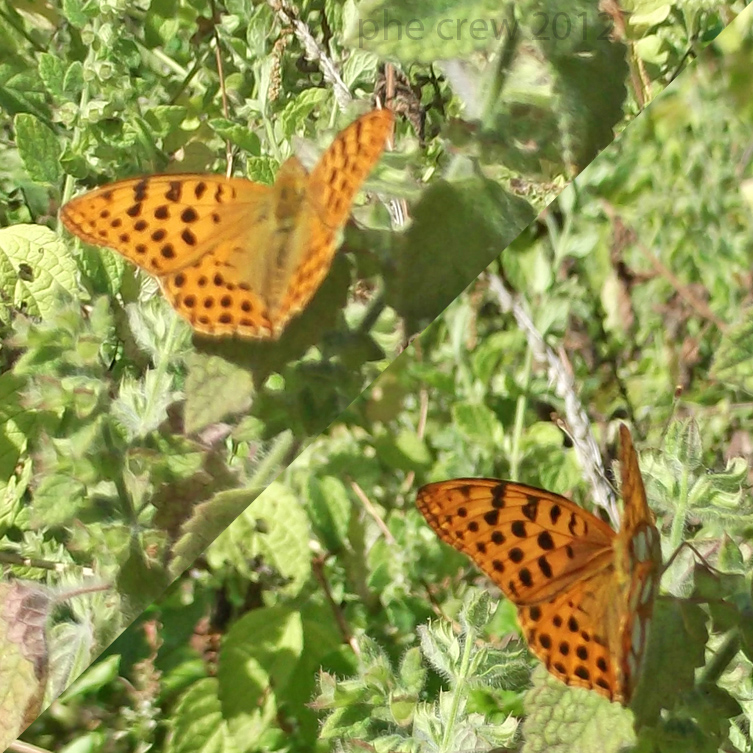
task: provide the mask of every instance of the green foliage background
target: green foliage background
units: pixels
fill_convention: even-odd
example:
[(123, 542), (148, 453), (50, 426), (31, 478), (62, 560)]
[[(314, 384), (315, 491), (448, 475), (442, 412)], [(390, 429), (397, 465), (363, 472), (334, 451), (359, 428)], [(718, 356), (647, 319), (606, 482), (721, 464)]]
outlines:
[(64, 741), (89, 748), (154, 746), (167, 750), (329, 750), (336, 744), (348, 749), (450, 751), (522, 745), (527, 750), (607, 750), (637, 744), (639, 750), (750, 750), (750, 585), (750, 551), (745, 539), (753, 521), (745, 438), (749, 436), (751, 203), (748, 189), (751, 100), (743, 78), (752, 54), (749, 28), (739, 25), (632, 124), (488, 270), (522, 293), (537, 328), (571, 368), (573, 382), (603, 447), (612, 446), (618, 420), (632, 423), (650, 499), (662, 531), (665, 560), (682, 541), (689, 541), (719, 569), (711, 572), (682, 553), (664, 579), (647, 658), (648, 687), (640, 688), (631, 712), (586, 692), (567, 689), (538, 670), (528, 691), (531, 661), (517, 635), (514, 611), (504, 600), (496, 607), (485, 594), (489, 586), (462, 556), (440, 544), (414, 507), (416, 488), (427, 481), (462, 475), (499, 476), (569, 493), (587, 508), (590, 499), (577, 462), (549, 414), (565, 415), (565, 406), (511, 315), (504, 313), (485, 276), (477, 281), (239, 517), (194, 566), (25, 735), (43, 747)]
[[(12, 5), (1, 6), (0, 281), (4, 311), (0, 458), (3, 492), (0, 526), (4, 553), (71, 565), (70, 575), (46, 579), (58, 590), (89, 566), (110, 588), (103, 593), (63, 602), (48, 598), (52, 676), (48, 701), (247, 506), (246, 512), (26, 735), (27, 741), (53, 749), (312, 750), (359, 741), (381, 750), (450, 750), (508, 745), (517, 738), (530, 662), (518, 643), (512, 651), (472, 641), (515, 634), (514, 611), (470, 594), (476, 572), (440, 545), (413, 508), (416, 487), (425, 481), (473, 473), (512, 477), (586, 499), (579, 468), (546, 418), (561, 407), (511, 318), (502, 315), (483, 281), (472, 286), (357, 402), (350, 402), (393, 358), (405, 340), (439, 312), (528, 222), (674, 76), (678, 68), (742, 9), (742, 4), (635, 6), (623, 53), (587, 34), (585, 50), (530, 38), (538, 6), (520, 4), (521, 40), (414, 47), (389, 38), (363, 50), (350, 35), (359, 18), (383, 20), (393, 4), (306, 4), (298, 11), (341, 65), (345, 83), (362, 100), (373, 90), (379, 56), (398, 58), (410, 71), (427, 118), (423, 145), (405, 122), (397, 130), (398, 153), (386, 156), (371, 188), (410, 200), (412, 224), (403, 234), (392, 233), (383, 209), (355, 212), (363, 229), (345, 233), (348, 250), (288, 340), (272, 347), (194, 342), (154, 290), (114, 254), (79, 250), (44, 226), (74, 188), (164, 168), (170, 155), (183, 151), (182, 169), (215, 169), (227, 138), (252, 179), (269, 180), (299, 134), (321, 145), (353, 115), (339, 115), (331, 83), (301, 63), (302, 41), (284, 37), (283, 24), (267, 4), (228, 4), (218, 26), (233, 119), (225, 120), (202, 3), (67, 4), (22, 15)], [(507, 279), (529, 298), (539, 330), (569, 353), (578, 393), (608, 442), (617, 415), (628, 415), (646, 445), (659, 450), (676, 383), (684, 384), (684, 407), (703, 428), (703, 443), (684, 428), (668, 461), (657, 460), (654, 505), (666, 518), (671, 546), (698, 530), (712, 542), (749, 524), (738, 493), (745, 473), (721, 452), (748, 424), (749, 264), (748, 31), (740, 18), (690, 80), (660, 99), (500, 258)], [(737, 654), (688, 735), (712, 746), (722, 735), (743, 751), (747, 686), (733, 680), (749, 671), (748, 659)], [(725, 583), (728, 610), (715, 617), (718, 635), (740, 628), (747, 555), (728, 544), (724, 554), (742, 580)], [(676, 467), (690, 464), (700, 485), (705, 466), (720, 471), (694, 496), (666, 493)], [(540, 703), (526, 697), (528, 745), (552, 733)], [(584, 13), (589, 31), (605, 29), (594, 7), (550, 2), (548, 12)], [(343, 305), (353, 277), (366, 280), (372, 296)], [(648, 709), (641, 713), (656, 747), (669, 735)], [(37, 566), (6, 566), (15, 577), (44, 581)], [(693, 669), (706, 624), (688, 645), (697, 652), (672, 661)], [(454, 3), (447, 13), (483, 13), (486, 4)], [(307, 445), (305, 452), (263, 496), (258, 493)], [(426, 61), (450, 54), (440, 79)], [(439, 11), (428, 3), (415, 11), (429, 25)], [(457, 616), (461, 635), (445, 622), (436, 615)], [(595, 708), (596, 725), (618, 713)]]

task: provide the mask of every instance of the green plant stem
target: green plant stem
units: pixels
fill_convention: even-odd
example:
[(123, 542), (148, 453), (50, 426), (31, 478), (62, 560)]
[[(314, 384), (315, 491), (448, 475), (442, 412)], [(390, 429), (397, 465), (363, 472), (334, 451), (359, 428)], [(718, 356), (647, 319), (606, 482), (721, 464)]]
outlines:
[(285, 431), (276, 437), (270, 449), (256, 467), (246, 486), (251, 489), (257, 488), (261, 491), (267, 487), (274, 474), (275, 478), (280, 475), (283, 471), (279, 470), (285, 459), (287, 454), (293, 446), (294, 442), (294, 434), (290, 431)]
[(54, 595), (54, 602), (58, 604), (63, 603), (68, 600), (79, 596), (108, 591), (113, 587), (112, 584), (100, 582), (98, 582), (60, 591)]
[[(182, 66), (163, 52), (157, 47), (151, 49), (147, 48), (142, 45), (139, 45), (141, 50), (147, 58), (151, 56), (180, 77), (184, 79), (188, 76), (188, 72), (185, 67)], [(200, 90), (204, 91), (205, 89), (201, 85)]]
[(520, 448), (520, 441), (522, 436), (525, 412), (527, 405), (527, 392), (530, 385), (530, 379), (533, 357), (532, 351), (529, 345), (526, 350), (523, 376), (524, 376), (523, 382), (525, 389), (518, 397), (516, 401), (516, 408), (514, 426), (512, 440), (512, 445), (510, 449), (510, 476), (511, 480), (515, 481), (519, 479), (521, 455)]
[(32, 744), (20, 740), (16, 740), (8, 747), (7, 751), (14, 753), (50, 753), (48, 749), (41, 748)]
[[(75, 151), (82, 136), (80, 124), (81, 114), (88, 103), (89, 95), (89, 86), (83, 86), (81, 93), (79, 102), (77, 122), (73, 133), (72, 146)], [(75, 178), (71, 174), (66, 174), (63, 190), (62, 202), (66, 203), (72, 196), (75, 182)], [(84, 66), (85, 68), (93, 63), (95, 56), (94, 50), (90, 46)], [(96, 30), (99, 26), (95, 19), (92, 27)]]
[(44, 52), (45, 50), (26, 30), (23, 25), (16, 23), (16, 18), (2, 9), (0, 9), (0, 19), (3, 19), (14, 31), (25, 39), (28, 44), (30, 44), (37, 53)]
[[(124, 515), (132, 526), (137, 526), (139, 513), (134, 506), (134, 501), (127, 488), (122, 473), (117, 473), (112, 476), (112, 481), (116, 489), (117, 495)], [(113, 427), (110, 422), (106, 421), (102, 423), (102, 437), (108, 452), (113, 457), (118, 457), (118, 443), (116, 439), (113, 435)]]
[(518, 39), (517, 26), (515, 20), (515, 3), (507, 3), (504, 12), (504, 22), (509, 25), (510, 33), (507, 39), (503, 33), (500, 40), (500, 45), (497, 52), (498, 58), (489, 82), (483, 110), (482, 121), (485, 127), (492, 129), (494, 115), (496, 111), (498, 101), (516, 52)]
[[(176, 348), (179, 319), (177, 316), (172, 316), (165, 341), (165, 346), (164, 353), (157, 362), (155, 368), (155, 377), (152, 381), (151, 389), (147, 389), (145, 409), (143, 413), (144, 416), (151, 417), (153, 407), (158, 395), (171, 389), (171, 380), (167, 375), (167, 369)], [(155, 426), (146, 427), (147, 432), (154, 430)], [(145, 379), (145, 386), (147, 382)]]
[(451, 753), (449, 746), (452, 739), (453, 730), (460, 706), (461, 698), (464, 692), (470, 664), (471, 651), (475, 640), (474, 630), (468, 625), (464, 638), (464, 645), (459, 674), (453, 690), (453, 697), (449, 715), (442, 742), (442, 749), (443, 753)]
[(740, 648), (740, 638), (738, 629), (734, 627), (725, 638), (720, 647), (714, 652), (714, 656), (700, 674), (699, 680), (699, 684), (716, 684), (738, 652)]
[(462, 322), (458, 316), (452, 317), (449, 322), (445, 323), (456, 369), (456, 378), (462, 385), (460, 392), (468, 396), (473, 395), (477, 392), (473, 386), (473, 375), (468, 363), (469, 354), (465, 346), (465, 341), (470, 315), (466, 312), (461, 311), (459, 315), (464, 317)]
[(282, 163), (283, 161), (281, 149), (276, 140), (274, 130), (272, 123), (272, 118), (267, 116), (265, 106), (265, 111), (263, 114), (263, 123), (266, 134), (269, 147), (275, 159), (278, 163)]
[(173, 94), (170, 100), (170, 104), (173, 105), (183, 96), (189, 85), (201, 70), (206, 60), (206, 56), (204, 56), (199, 60), (197, 60), (193, 66), (186, 74), (177, 90)]
[(33, 557), (27, 557), (16, 552), (0, 551), (0, 564), (24, 567), (29, 568), (36, 568), (58, 572), (65, 572), (69, 570), (75, 570), (85, 576), (91, 576), (95, 575), (94, 569), (73, 563), (68, 563), (56, 562)]
[(373, 300), (358, 328), (358, 332), (368, 334), (374, 326), (386, 307), (386, 304), (383, 292), (380, 292)]
[[(554, 251), (555, 261), (561, 258), (560, 250), (561, 236), (560, 229), (557, 220), (551, 211), (543, 211), (542, 218), (546, 226), (549, 237), (551, 246)], [(562, 227), (563, 233), (567, 232), (570, 219), (568, 214)]]
[(688, 473), (687, 468), (683, 465), (679, 481), (680, 483), (680, 492), (677, 497), (674, 516), (670, 533), (670, 551), (675, 551), (682, 543), (686, 517), (686, 511), (688, 503)]

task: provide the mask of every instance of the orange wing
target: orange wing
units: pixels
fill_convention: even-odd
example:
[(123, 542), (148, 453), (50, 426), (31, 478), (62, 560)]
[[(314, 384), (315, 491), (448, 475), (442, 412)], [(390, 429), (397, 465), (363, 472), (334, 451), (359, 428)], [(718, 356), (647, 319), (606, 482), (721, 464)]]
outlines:
[(314, 167), (310, 176), (308, 198), (322, 224), (331, 229), (336, 229), (346, 221), (355, 195), (378, 160), (393, 127), (394, 117), (391, 110), (382, 109), (372, 111), (362, 116), (338, 134)]
[(60, 217), (67, 230), (90, 244), (112, 248), (152, 275), (160, 276), (173, 273), (190, 265), (223, 242), (237, 235), (239, 224), (255, 222), (254, 213), (267, 211), (272, 195), (272, 188), (240, 178), (226, 178), (222, 176), (177, 173), (126, 179), (100, 187), (69, 201), (61, 208)]
[(616, 534), (608, 525), (560, 495), (522, 484), (492, 479), (462, 478), (425, 485), (418, 491), (417, 506), (429, 523), (444, 541), (470, 556), (516, 605), (528, 605), (543, 602), (568, 589), (572, 584), (609, 566), (612, 560), (612, 543)]
[(271, 314), (276, 334), (280, 332), (285, 323), (309, 303), (328, 273), (337, 249), (336, 231), (347, 221), (356, 194), (379, 159), (393, 126), (394, 118), (392, 111), (384, 109), (372, 111), (360, 117), (336, 136), (310, 174), (302, 216), (301, 232), (305, 239), (300, 246), (306, 250), (298, 259), (286, 286), (286, 293)]
[(619, 683), (625, 700), (629, 702), (637, 681), (640, 666), (648, 637), (654, 604), (661, 576), (662, 562), (660, 533), (654, 525), (652, 512), (649, 507), (636, 453), (627, 426), (620, 424), (621, 447), (620, 451), (623, 509), (621, 528), (615, 542), (615, 565), (618, 579), (623, 585), (620, 593), (619, 614), (620, 658), (618, 670)]

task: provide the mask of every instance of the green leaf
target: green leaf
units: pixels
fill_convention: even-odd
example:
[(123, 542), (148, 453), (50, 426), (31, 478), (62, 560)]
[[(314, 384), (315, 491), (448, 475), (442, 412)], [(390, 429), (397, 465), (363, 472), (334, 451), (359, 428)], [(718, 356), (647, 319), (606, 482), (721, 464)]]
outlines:
[(611, 703), (605, 698), (593, 692), (580, 688), (570, 688), (550, 675), (540, 664), (532, 674), (534, 686), (525, 696), (526, 719), (523, 724), (524, 745), (523, 753), (532, 753), (545, 750), (554, 753), (569, 753), (574, 750), (584, 753), (617, 753), (624, 748), (634, 744), (636, 739), (631, 713), (617, 703)]
[(749, 308), (743, 311), (738, 322), (724, 332), (719, 346), (714, 356), (711, 374), (714, 378), (735, 385), (749, 392), (753, 390), (753, 380), (749, 368), (750, 362), (753, 357), (753, 311)]
[(233, 728), (243, 728), (245, 716), (253, 716), (255, 709), (263, 704), (270, 689), (274, 688), (274, 694), (284, 696), (287, 685), (302, 654), (304, 642), (301, 617), (298, 611), (287, 607), (277, 606), (253, 610), (236, 622), (226, 636), (221, 650), (218, 677), (220, 684), (220, 698), (224, 714)]
[(337, 552), (347, 545), (348, 530), (351, 516), (352, 507), (345, 484), (338, 478), (328, 475), (323, 475), (319, 477), (311, 477), (308, 484), (309, 513), (317, 535), (322, 539), (325, 546), (329, 552)]
[(554, 92), (558, 99), (560, 128), (565, 160), (583, 170), (602, 149), (612, 142), (614, 135), (614, 126), (622, 118), (625, 89), (622, 83), (627, 75), (626, 49), (622, 44), (611, 42), (606, 35), (609, 30), (598, 10), (586, 0), (575, 3), (550, 0), (548, 4), (552, 20), (560, 9), (566, 9), (569, 18), (574, 14), (582, 24), (582, 19), (590, 18), (584, 40), (581, 30), (568, 39), (574, 47), (554, 39), (543, 44), (555, 73)]
[(254, 392), (252, 378), (248, 370), (217, 356), (194, 353), (189, 356), (188, 361), (189, 372), (186, 382), (186, 403), (185, 412), (186, 430), (191, 433), (198, 431), (229, 416), (248, 411)]
[(206, 678), (195, 683), (179, 698), (170, 721), (171, 734), (167, 737), (166, 752), (171, 753), (238, 753), (246, 747), (237, 747), (224, 719), (218, 694), (218, 681), (214, 678)]
[(79, 696), (96, 693), (99, 689), (104, 688), (111, 682), (119, 677), (119, 672), (121, 660), (120, 656), (107, 656), (95, 664), (83, 675), (66, 689), (63, 700)]
[(15, 582), (11, 583), (0, 583), (0, 676), (4, 679), (0, 686), (0, 747), (8, 747), (26, 726), (34, 720), (41, 709), (45, 693), (48, 669), (47, 641), (45, 631), (51, 608), (51, 596), (38, 588)]
[(83, 89), (84, 85), (84, 76), (82, 64), (78, 61), (72, 61), (65, 73), (63, 84), (63, 94), (69, 98), (78, 97)]
[(310, 575), (309, 530), (308, 519), (297, 498), (288, 488), (278, 483), (273, 483), (262, 493), (214, 543), (206, 553), (207, 559), (217, 568), (224, 562), (232, 563), (241, 573), (251, 577), (254, 557), (261, 557), (266, 566), (275, 570), (283, 579), (282, 591), (291, 594), (298, 593)]
[(38, 69), (40, 77), (48, 91), (55, 97), (62, 97), (64, 92), (65, 62), (58, 57), (49, 53), (44, 52), (39, 55)]
[(18, 149), (29, 177), (36, 182), (56, 186), (61, 179), (60, 158), (62, 151), (54, 132), (34, 115), (22, 113), (16, 116), (14, 120), (14, 127)]
[(663, 709), (674, 709), (686, 692), (694, 687), (696, 669), (704, 664), (704, 652), (708, 637), (705, 614), (698, 605), (667, 597), (658, 598), (655, 605), (641, 673), (632, 704), (638, 724), (650, 724), (655, 722)]
[(425, 443), (414, 431), (404, 430), (395, 435), (383, 435), (375, 439), (375, 446), (382, 460), (391, 466), (406, 471), (418, 471), (424, 469), (430, 465), (431, 459)]
[(497, 447), (501, 446), (504, 435), (504, 429), (492, 410), (483, 405), (477, 405), (465, 403), (453, 404), (452, 416), (461, 434), (470, 442), (482, 442), (491, 446)]
[(417, 330), (419, 322), (432, 319), (504, 249), (535, 216), (529, 203), (506, 192), (497, 183), (481, 178), (470, 178), (456, 183), (437, 181), (426, 190), (413, 210), (413, 223), (401, 239), (403, 252), (397, 254), (398, 268), (394, 278), (388, 278), (388, 301), (409, 323), (409, 331)]
[[(189, 518), (181, 527), (181, 535), (174, 548), (171, 570), (174, 577), (190, 566), (199, 554), (205, 551), (210, 544), (215, 543), (211, 551), (216, 555), (222, 548), (223, 544), (215, 542), (219, 534), (224, 531), (227, 539), (229, 525), (258, 498), (259, 490), (249, 489), (240, 489), (221, 492), (194, 507)], [(175, 502), (185, 506), (186, 496), (177, 488), (171, 496)], [(196, 481), (189, 478), (186, 487), (196, 487)], [(202, 497), (204, 492), (199, 489), (199, 493)]]
[(33, 225), (17, 225), (13, 227), (0, 229), (0, 306), (4, 311), (4, 318), (8, 319), (12, 310), (23, 309), (28, 315), (44, 318), (51, 316), (56, 309), (61, 295), (67, 298), (78, 295), (76, 263), (66, 245), (49, 228)]
[(20, 457), (25, 450), (29, 432), (35, 421), (35, 413), (26, 411), (21, 401), (21, 391), (26, 385), (26, 380), (8, 371), (0, 375), (0, 488), (4, 487), (10, 481)]
[(228, 140), (251, 155), (259, 156), (261, 152), (259, 136), (247, 127), (236, 124), (223, 118), (216, 118), (209, 121), (208, 125), (214, 130), (223, 138)]

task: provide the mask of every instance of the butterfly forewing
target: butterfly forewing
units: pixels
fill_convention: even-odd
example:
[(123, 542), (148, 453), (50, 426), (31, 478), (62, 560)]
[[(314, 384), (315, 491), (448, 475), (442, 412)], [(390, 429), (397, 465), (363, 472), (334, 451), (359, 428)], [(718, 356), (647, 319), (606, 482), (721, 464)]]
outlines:
[(354, 197), (380, 157), (392, 128), (393, 114), (388, 110), (376, 110), (361, 117), (337, 135), (314, 168), (308, 180), (306, 195), (299, 214), (299, 220), (291, 236), (290, 255), (287, 265), (288, 270), (280, 282), (286, 293), (270, 306), (270, 318), (273, 322), (274, 336), (278, 336), (287, 321), (306, 307), (328, 273), (337, 249), (337, 232), (349, 215)]
[(620, 533), (615, 533), (606, 523), (559, 495), (529, 486), (492, 479), (459, 479), (425, 485), (419, 491), (416, 505), (443, 540), (469, 555), (517, 606), (520, 625), (532, 650), (545, 664), (551, 673), (567, 684), (590, 688), (615, 701), (629, 702), (644, 649), (661, 566), (659, 536), (651, 517), (636, 456), (627, 427), (621, 427), (621, 459), (624, 511)]
[(615, 535), (609, 526), (563, 497), (535, 487), (492, 479), (457, 479), (426, 485), (419, 490), (417, 504), (427, 520), (446, 542), (469, 555), (515, 604), (532, 604), (546, 601), (579, 580), (611, 564), (611, 543)]
[(344, 223), (348, 216), (355, 195), (378, 160), (393, 126), (393, 116), (390, 110), (382, 109), (367, 113), (338, 134), (311, 173), (309, 198), (322, 224), (331, 229), (336, 229)]
[(236, 232), (239, 219), (245, 216), (249, 223), (255, 222), (260, 207), (272, 189), (242, 179), (175, 174), (123, 180), (92, 191), (65, 204), (61, 211), (61, 219), (68, 230), (91, 244), (113, 248), (146, 271), (157, 276), (172, 273), (193, 263), (223, 240)]
[(293, 272), (288, 287), (287, 293), (281, 300), (275, 315), (276, 321), (286, 321), (305, 308), (322, 283), (330, 268), (336, 249), (336, 231), (325, 225), (321, 222), (311, 206), (304, 207), (305, 217), (298, 232), (305, 233), (307, 241), (307, 252)]

